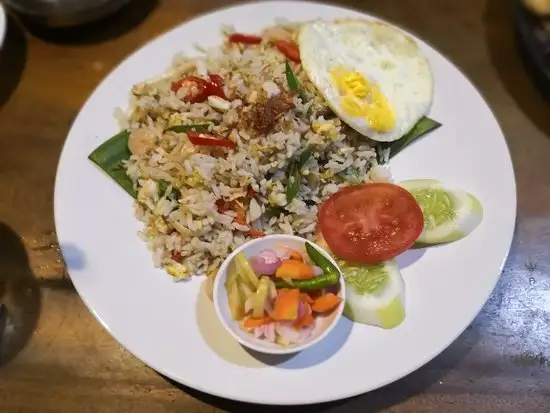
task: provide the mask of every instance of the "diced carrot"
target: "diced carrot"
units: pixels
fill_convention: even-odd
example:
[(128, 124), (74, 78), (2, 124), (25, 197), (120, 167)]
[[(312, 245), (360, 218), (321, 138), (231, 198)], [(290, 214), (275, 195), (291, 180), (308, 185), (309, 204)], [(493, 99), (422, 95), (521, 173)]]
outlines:
[(298, 316), (298, 312), (300, 293), (299, 289), (290, 289), (282, 294), (279, 293), (279, 295), (275, 302), (273, 314), (273, 318), (276, 320), (281, 320), (292, 321), (296, 320)]
[(218, 213), (222, 214), (230, 210), (231, 209), (231, 205), (230, 202), (224, 200), (220, 198), (221, 199), (216, 200), (215, 204), (216, 204), (218, 212)]
[(307, 294), (313, 302), (314, 300), (322, 295), (323, 295), (323, 290), (311, 290), (313, 291), (308, 291)]
[(331, 311), (337, 307), (341, 303), (341, 298), (337, 296), (332, 293), (327, 293), (315, 299), (312, 305), (312, 310), (317, 313), (322, 313)]
[(305, 316), (293, 323), (293, 326), (298, 329), (299, 328), (305, 328), (310, 326), (315, 321), (314, 316), (310, 314)]
[(313, 268), (305, 263), (301, 261), (293, 260), (283, 260), (281, 264), (277, 270), (275, 275), (279, 278), (294, 279), (309, 279), (313, 277)]
[(247, 234), (249, 236), (258, 238), (261, 237), (265, 236), (265, 233), (263, 232), (252, 228), (252, 229), (249, 230)]
[(264, 317), (255, 318), (253, 317), (249, 317), (243, 321), (243, 327), (247, 329), (251, 329), (262, 326), (263, 325), (271, 323), (273, 320), (272, 318), (268, 316), (264, 316)]
[(236, 213), (236, 215), (235, 222), (236, 222), (241, 225), (247, 225), (246, 218), (246, 213), (243, 204), (241, 204), (243, 203), (236, 200), (234, 201), (233, 202), (233, 208)]
[(301, 293), (300, 296), (300, 298), (304, 303), (311, 304), (314, 302), (310, 295), (306, 293)]
[(290, 259), (301, 261), (304, 261), (303, 257), (301, 253), (291, 248), (284, 245), (281, 245), (276, 248), (279, 248), (287, 250), (290, 254)]
[(285, 294), (292, 289), (286, 288), (279, 288), (281, 289), (277, 289), (277, 293), (279, 297), (280, 296)]

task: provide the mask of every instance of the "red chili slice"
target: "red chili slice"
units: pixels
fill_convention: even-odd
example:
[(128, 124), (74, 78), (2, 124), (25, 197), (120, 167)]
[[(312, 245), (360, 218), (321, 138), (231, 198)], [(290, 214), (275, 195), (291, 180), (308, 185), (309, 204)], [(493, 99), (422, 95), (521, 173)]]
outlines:
[(224, 79), (218, 74), (209, 74), (209, 81), (196, 76), (188, 76), (172, 84), (172, 91), (177, 92), (181, 87), (185, 86), (189, 88), (187, 95), (183, 99), (184, 101), (194, 103), (200, 103), (205, 101), (210, 96), (217, 96), (227, 100), (223, 87), (224, 85)]
[(409, 192), (399, 186), (387, 183), (374, 183), (354, 186), (343, 189), (334, 194), (321, 205), (319, 216), (319, 225), (323, 236), (331, 251), (342, 259), (358, 263), (378, 263), (395, 257), (411, 247), (423, 230), (424, 220), (421, 208)]
[(198, 103), (205, 101), (209, 95), (209, 88), (210, 82), (196, 76), (188, 76), (172, 84), (171, 91), (177, 92), (181, 87), (185, 86), (189, 88), (187, 95), (182, 99), (187, 102)]
[(171, 257), (174, 261), (181, 262), (182, 258), (182, 256), (180, 252), (178, 251), (172, 251), (171, 256)]
[(233, 43), (238, 43), (245, 44), (249, 45), (260, 44), (262, 40), (262, 38), (258, 36), (239, 33), (234, 33), (229, 36), (228, 40)]
[(214, 95), (220, 97), (224, 99), (228, 99), (227, 98), (224, 91), (224, 80), (220, 75), (216, 74), (209, 74), (210, 82), (209, 91), (210, 95)]
[(192, 144), (199, 146), (211, 146), (226, 147), (231, 149), (235, 148), (235, 143), (227, 139), (217, 137), (217, 136), (190, 131), (186, 132), (186, 134)]
[(274, 43), (278, 50), (283, 54), (289, 59), (295, 62), (300, 63), (301, 60), (299, 50), (295, 43), (282, 40), (278, 40), (274, 42)]
[(253, 187), (248, 187), (247, 192), (247, 197), (250, 198), (256, 198), (258, 195), (258, 193), (251, 188)]

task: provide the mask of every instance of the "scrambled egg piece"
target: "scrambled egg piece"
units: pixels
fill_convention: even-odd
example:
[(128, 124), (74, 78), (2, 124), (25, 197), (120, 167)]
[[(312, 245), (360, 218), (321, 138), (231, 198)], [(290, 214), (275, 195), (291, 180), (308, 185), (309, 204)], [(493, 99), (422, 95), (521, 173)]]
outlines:
[(183, 124), (183, 120), (182, 116), (178, 113), (171, 113), (168, 118), (168, 123), (167, 127), (170, 128), (168, 127), (178, 126)]
[(165, 269), (171, 276), (182, 279), (183, 278), (189, 278), (191, 275), (188, 269), (188, 268), (183, 265), (176, 263), (174, 264), (165, 265)]
[(334, 176), (334, 172), (331, 170), (327, 170), (324, 172), (319, 173), (319, 178), (324, 180), (332, 178)]
[(162, 217), (157, 217), (154, 222), (154, 224), (156, 228), (160, 233), (164, 233), (164, 234), (168, 232), (169, 228), (168, 226)]
[(202, 184), (203, 180), (202, 177), (199, 172), (195, 169), (193, 172), (193, 174), (185, 179), (185, 183), (191, 187), (195, 187)]
[(314, 122), (311, 127), (312, 127), (313, 132), (318, 133), (316, 134), (324, 135), (329, 133), (335, 130), (335, 128), (333, 124), (328, 123)]

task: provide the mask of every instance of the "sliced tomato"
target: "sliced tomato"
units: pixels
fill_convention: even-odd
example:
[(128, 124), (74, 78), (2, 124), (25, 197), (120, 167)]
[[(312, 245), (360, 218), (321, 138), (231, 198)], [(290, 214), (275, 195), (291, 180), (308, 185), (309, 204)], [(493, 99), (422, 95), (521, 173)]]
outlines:
[(300, 63), (300, 55), (298, 47), (295, 43), (282, 40), (278, 40), (274, 42), (274, 43), (278, 50), (283, 54), (289, 59), (295, 62)]
[(342, 259), (358, 263), (378, 263), (395, 257), (411, 247), (422, 232), (424, 225), (424, 220), (421, 208), (409, 192), (399, 186), (387, 183), (374, 183), (354, 186), (343, 189), (333, 195), (321, 205), (319, 216), (319, 225), (323, 236), (331, 251)]

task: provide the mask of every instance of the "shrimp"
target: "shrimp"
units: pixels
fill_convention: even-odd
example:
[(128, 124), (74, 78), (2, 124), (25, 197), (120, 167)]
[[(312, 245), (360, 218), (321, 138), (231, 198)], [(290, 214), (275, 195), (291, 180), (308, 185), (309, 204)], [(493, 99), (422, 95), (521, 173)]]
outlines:
[(128, 148), (133, 155), (142, 156), (153, 150), (156, 144), (157, 137), (154, 131), (146, 128), (132, 130), (130, 134), (128, 142)]

